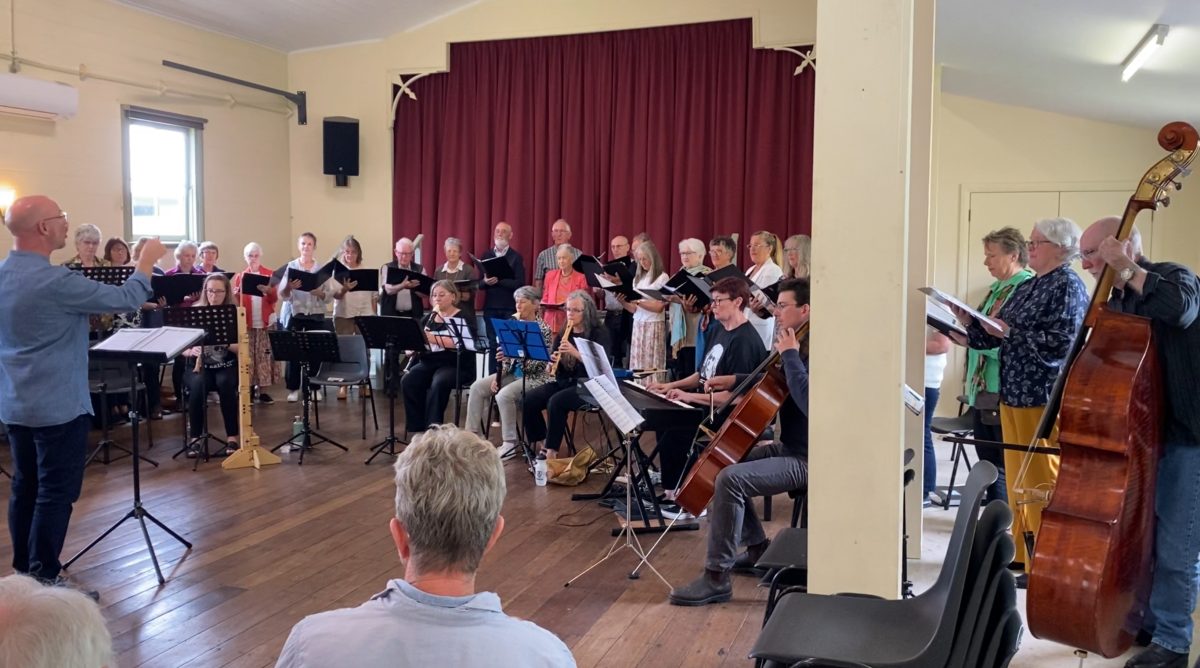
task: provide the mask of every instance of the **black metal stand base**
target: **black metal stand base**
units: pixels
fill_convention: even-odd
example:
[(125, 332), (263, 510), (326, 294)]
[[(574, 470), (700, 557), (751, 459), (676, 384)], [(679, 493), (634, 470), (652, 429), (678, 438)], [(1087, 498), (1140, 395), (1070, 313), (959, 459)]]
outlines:
[(62, 569), (67, 569), (77, 560), (120, 526), (127, 520), (134, 518), (138, 520), (154, 567), (159, 585), (166, 584), (145, 522), (148, 519), (169, 535), (178, 541), (189, 550), (194, 546), (148, 512), (139, 502), (135, 501), (134, 507), (123, 517), (64, 564)]

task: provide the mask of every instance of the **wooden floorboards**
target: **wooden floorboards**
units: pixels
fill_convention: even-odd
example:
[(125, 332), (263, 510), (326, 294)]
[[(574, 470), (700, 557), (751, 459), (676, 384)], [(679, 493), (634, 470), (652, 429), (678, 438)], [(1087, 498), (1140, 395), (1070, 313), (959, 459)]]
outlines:
[[(68, 573), (79, 585), (100, 591), (120, 667), (271, 667), (292, 625), (309, 613), (360, 604), (402, 573), (387, 527), (394, 492), (388, 456), (364, 467), (368, 447), (386, 434), (368, 429), (368, 440), (361, 441), (357, 400), (322, 403), (322, 431), (350, 447), (349, 454), (324, 444), (297, 466), (295, 454), (285, 455), (282, 466), (223, 472), (216, 458), (193, 472), (190, 461), (169, 459), (180, 443), (178, 416), (154, 423), (157, 445), (148, 452), (161, 466), (142, 465), (142, 500), (147, 511), (195, 545), (190, 552), (152, 524), (149, 530), (167, 583), (159, 588), (139, 526), (130, 519), (74, 565)], [(638, 560), (625, 548), (567, 588), (563, 584), (609, 551), (616, 517), (593, 502), (571, 502), (572, 491), (598, 491), (603, 479), (595, 475), (579, 488), (535, 487), (521, 464), (507, 465), (509, 492), (504, 509), (507, 530), (480, 568), (478, 587), (499, 593), (507, 613), (528, 619), (556, 633), (572, 650), (580, 666), (700, 666), (751, 665), (746, 656), (758, 633), (765, 595), (750, 578), (737, 578), (731, 604), (682, 609), (666, 604), (666, 587), (647, 569), (637, 581), (626, 578)], [(128, 458), (109, 465), (92, 464), (86, 475), (83, 496), (76, 507), (64, 554), (68, 559), (126, 513), (132, 505), (132, 472)], [(693, 579), (701, 570), (707, 529), (672, 533), (652, 556), (652, 563), (674, 586)], [(289, 434), (296, 406), (281, 402), (255, 408), (256, 429), (265, 445), (275, 445)], [(785, 496), (775, 499), (777, 515), (767, 533), (785, 524), (791, 505)], [(0, 570), (6, 571), (12, 555), (5, 524), (0, 546)], [(114, 432), (117, 441), (128, 441), (127, 428)], [(0, 462), (11, 469), (6, 448)], [(215, 405), (209, 420), (220, 425)], [(380, 416), (385, 419), (387, 408), (380, 397)], [(647, 546), (656, 536), (641, 536)]]

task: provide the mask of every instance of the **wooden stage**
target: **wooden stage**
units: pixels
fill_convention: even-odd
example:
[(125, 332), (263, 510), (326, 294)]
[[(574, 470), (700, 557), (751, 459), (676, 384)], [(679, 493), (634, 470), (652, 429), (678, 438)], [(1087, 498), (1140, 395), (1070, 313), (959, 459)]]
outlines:
[[(356, 606), (384, 588), (386, 580), (403, 574), (387, 529), (394, 496), (389, 456), (364, 466), (369, 446), (386, 435), (386, 402), (377, 394), (381, 430), (361, 441), (358, 398), (336, 402), (331, 394), (322, 404), (322, 431), (350, 447), (348, 454), (328, 445), (317, 446), (298, 467), (296, 454), (283, 455), (283, 465), (223, 472), (217, 458), (191, 471), (191, 460), (169, 458), (180, 447), (181, 419), (175, 414), (153, 424), (157, 445), (146, 454), (160, 462), (160, 468), (142, 464), (142, 495), (145, 508), (195, 545), (191, 552), (151, 524), (149, 530), (168, 583), (159, 588), (139, 527), (132, 519), (74, 564), (68, 574), (82, 587), (99, 590), (121, 667), (272, 666), (291, 626), (305, 615), (334, 608)], [(752, 578), (737, 576), (733, 602), (691, 609), (667, 605), (665, 586), (648, 571), (637, 581), (625, 577), (638, 560), (626, 549), (567, 589), (562, 584), (600, 558), (609, 548), (616, 516), (593, 502), (572, 502), (572, 491), (598, 491), (605, 478), (593, 475), (581, 488), (536, 487), (519, 459), (507, 464), (509, 491), (504, 508), (507, 529), (479, 571), (478, 588), (499, 593), (507, 613), (529, 619), (557, 634), (570, 647), (580, 666), (696, 666), (751, 665), (746, 656), (760, 627), (765, 595)], [(68, 559), (126, 513), (132, 505), (132, 472), (128, 457), (107, 466), (93, 462), (86, 475), (82, 497), (76, 507), (63, 556)], [(707, 528), (671, 534), (651, 559), (673, 586), (690, 581), (701, 572)], [(255, 424), (265, 446), (272, 447), (288, 435), (300, 405), (283, 402), (284, 392), (274, 387), (275, 405), (255, 407)], [(775, 521), (768, 524), (768, 535), (787, 524), (791, 501), (783, 494), (775, 500)], [(11, 554), (5, 519), (0, 547), (0, 572), (8, 572)], [(210, 404), (210, 425), (219, 430), (218, 408)], [(117, 442), (128, 443), (127, 427), (113, 431)], [(0, 450), (0, 463), (11, 469), (8, 448)], [(646, 546), (657, 536), (642, 536)], [(596, 432), (594, 417), (587, 431)]]

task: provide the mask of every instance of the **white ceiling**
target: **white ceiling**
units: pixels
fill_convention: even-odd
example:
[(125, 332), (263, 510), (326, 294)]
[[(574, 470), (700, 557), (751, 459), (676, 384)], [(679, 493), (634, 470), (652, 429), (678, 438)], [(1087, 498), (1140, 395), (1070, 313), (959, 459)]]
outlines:
[[(1200, 0), (942, 0), (938, 3), (937, 60), (943, 65), (942, 88), (947, 92), (1103, 120), (1155, 127), (1173, 119), (1200, 123)], [(380, 38), (429, 22), (480, 0), (115, 0), (123, 4), (288, 52)], [(1154, 22), (1171, 25), (1164, 49), (1128, 83), (1120, 82), (1120, 64)]]
[(479, 0), (114, 0), (119, 3), (195, 26), (239, 38), (286, 52), (378, 39), (418, 26), (474, 3)]

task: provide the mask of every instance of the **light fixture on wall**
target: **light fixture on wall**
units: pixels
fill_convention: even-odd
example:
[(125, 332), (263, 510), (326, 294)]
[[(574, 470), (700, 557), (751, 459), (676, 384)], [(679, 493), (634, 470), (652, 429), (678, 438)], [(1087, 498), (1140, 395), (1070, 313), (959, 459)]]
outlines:
[(1142, 66), (1146, 64), (1163, 44), (1169, 31), (1169, 26), (1165, 24), (1154, 24), (1133, 50), (1127, 57), (1123, 63), (1123, 68), (1121, 77), (1123, 82), (1128, 81)]
[(16, 199), (16, 191), (14, 188), (6, 186), (0, 186), (0, 216), (6, 213)]

